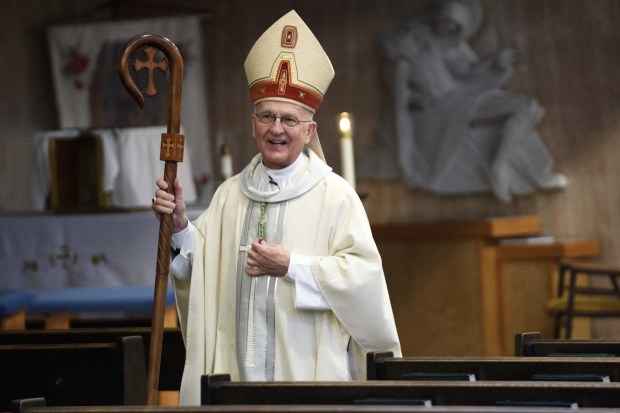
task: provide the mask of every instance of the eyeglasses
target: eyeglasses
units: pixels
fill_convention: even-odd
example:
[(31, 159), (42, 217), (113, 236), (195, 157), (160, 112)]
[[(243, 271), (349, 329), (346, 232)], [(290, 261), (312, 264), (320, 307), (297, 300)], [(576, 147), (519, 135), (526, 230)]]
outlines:
[(301, 123), (312, 122), (312, 120), (300, 120), (295, 117), (291, 115), (277, 116), (271, 113), (267, 112), (262, 112), (257, 114), (253, 114), (259, 122), (266, 125), (270, 125), (274, 123), (276, 119), (280, 119), (281, 123), (289, 127), (293, 127), (297, 126)]

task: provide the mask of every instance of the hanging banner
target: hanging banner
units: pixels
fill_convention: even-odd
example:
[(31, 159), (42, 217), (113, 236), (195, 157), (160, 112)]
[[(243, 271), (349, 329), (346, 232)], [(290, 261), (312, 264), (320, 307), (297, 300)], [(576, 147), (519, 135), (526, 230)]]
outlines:
[[(176, 44), (182, 55), (184, 63), (184, 84), (188, 86), (183, 89), (181, 122), (191, 151), (193, 180), (197, 183), (199, 193), (202, 198), (212, 175), (212, 161), (209, 150), (207, 97), (200, 16), (178, 16), (174, 17), (49, 26), (48, 37), (60, 128), (124, 128), (149, 127), (167, 124), (168, 82), (155, 79), (160, 88), (159, 95), (150, 99), (142, 111), (121, 84), (116, 66), (119, 53), (128, 39), (139, 33), (157, 33), (168, 38)], [(135, 72), (136, 83), (145, 87), (148, 83), (148, 71)], [(152, 71), (154, 76), (166, 76), (162, 71)], [(164, 56), (156, 56), (159, 61)]]

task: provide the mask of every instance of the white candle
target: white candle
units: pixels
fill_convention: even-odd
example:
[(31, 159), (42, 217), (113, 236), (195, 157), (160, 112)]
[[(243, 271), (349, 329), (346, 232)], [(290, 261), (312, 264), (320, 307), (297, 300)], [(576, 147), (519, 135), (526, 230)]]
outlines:
[(340, 114), (339, 127), (341, 134), (340, 142), (341, 154), (341, 165), (343, 178), (349, 182), (354, 189), (356, 188), (355, 177), (354, 156), (352, 136), (352, 124), (350, 115), (346, 111)]
[(232, 152), (232, 147), (227, 144), (223, 144), (221, 150), (221, 160), (220, 158), (221, 166), (221, 172), (223, 180), (226, 180), (233, 176)]

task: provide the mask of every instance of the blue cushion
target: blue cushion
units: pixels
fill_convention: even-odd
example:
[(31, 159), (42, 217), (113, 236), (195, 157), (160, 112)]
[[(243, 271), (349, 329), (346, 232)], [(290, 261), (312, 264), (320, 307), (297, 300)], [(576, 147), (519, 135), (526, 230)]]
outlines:
[[(104, 311), (145, 311), (152, 310), (154, 298), (154, 286), (139, 285), (135, 286), (91, 287), (77, 287), (63, 288), (40, 294), (28, 307), (28, 311), (34, 313), (75, 312)], [(174, 293), (172, 289), (168, 287), (166, 303), (168, 305), (175, 303)]]
[(31, 290), (15, 289), (8, 289), (6, 290), (0, 290), (0, 315), (11, 315), (20, 309), (24, 308), (33, 300), (37, 297), (37, 293)]

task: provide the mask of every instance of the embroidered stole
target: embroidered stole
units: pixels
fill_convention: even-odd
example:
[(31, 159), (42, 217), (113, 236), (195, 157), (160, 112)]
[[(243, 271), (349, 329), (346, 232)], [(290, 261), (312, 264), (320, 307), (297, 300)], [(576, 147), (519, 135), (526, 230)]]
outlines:
[[(279, 282), (285, 282), (278, 277), (272, 276), (251, 277), (244, 273), (247, 260), (247, 252), (253, 240), (259, 236), (259, 222), (261, 214), (261, 202), (251, 201), (246, 212), (240, 240), (237, 267), (237, 297), (236, 302), (237, 336), (237, 355), (240, 377), (241, 381), (273, 381), (275, 376), (275, 341), (276, 327), (275, 322), (276, 302), (275, 298)], [(281, 243), (284, 220), (288, 202), (268, 203), (264, 212), (264, 241), (275, 244)]]

